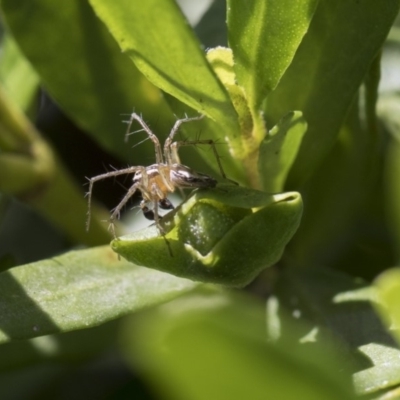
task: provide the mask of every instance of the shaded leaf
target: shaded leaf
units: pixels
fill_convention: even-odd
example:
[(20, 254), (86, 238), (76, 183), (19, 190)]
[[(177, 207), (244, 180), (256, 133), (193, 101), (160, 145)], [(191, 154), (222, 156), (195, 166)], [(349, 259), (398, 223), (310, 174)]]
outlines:
[(14, 102), (22, 109), (27, 111), (31, 105), (39, 89), (39, 78), (37, 74), (18, 48), (14, 40), (8, 35), (3, 40), (0, 67), (0, 80), (4, 86), (5, 90), (10, 98)]
[[(360, 271), (354, 271), (360, 276), (366, 268), (365, 263), (355, 263), (350, 261), (348, 265), (341, 265), (342, 257), (348, 250), (357, 234), (366, 235), (366, 227), (362, 224), (362, 232), (358, 231), (361, 218), (369, 201), (376, 197), (375, 176), (371, 168), (370, 160), (377, 156), (376, 149), (371, 146), (369, 139), (359, 120), (359, 112), (357, 102), (355, 102), (348, 115), (335, 144), (311, 178), (303, 191), (304, 195), (307, 199), (304, 209), (304, 217), (298, 233), (291, 244), (291, 250), (299, 264), (324, 265), (330, 266), (337, 265), (340, 269), (360, 267)], [(296, 168), (296, 162), (291, 169)]]
[(384, 168), (384, 183), (385, 205), (386, 220), (392, 235), (395, 244), (394, 249), (397, 262), (400, 258), (400, 183), (398, 178), (400, 171), (400, 97), (397, 93), (393, 93), (381, 97), (378, 104), (378, 113), (390, 135), (388, 142)]
[(331, 148), (370, 66), (386, 37), (399, 9), (399, 0), (380, 1), (368, 0), (363, 2), (343, 0), (321, 0), (310, 25), (309, 30), (301, 44), (292, 62), (277, 87), (268, 97), (267, 112), (269, 122), (276, 123), (287, 110), (301, 110), (308, 124), (308, 129), (293, 168), (289, 176), (289, 188), (297, 187), (308, 178)]
[(227, 46), (227, 29), (225, 21), (226, 21), (226, 0), (213, 0), (212, 4), (195, 27), (195, 31), (199, 37), (202, 43), (206, 48), (210, 48), (218, 46)]
[[(287, 323), (285, 318), (288, 312), (293, 320), (306, 322), (311, 329), (305, 325), (303, 331), (299, 331), (298, 339), (303, 342), (307, 342), (311, 345), (334, 337), (337, 341), (337, 348), (341, 350), (343, 359), (348, 361), (352, 360), (357, 368), (352, 378), (358, 394), (365, 394), (378, 391), (400, 383), (400, 374), (396, 373), (399, 367), (400, 350), (379, 319), (374, 307), (377, 300), (376, 290), (360, 280), (336, 271), (325, 268), (318, 269), (300, 270), (287, 269), (282, 275), (275, 294), (283, 317), (280, 323), (280, 337), (292, 336), (291, 325)], [(384, 357), (379, 357), (379, 351), (385, 351), (387, 364)]]
[(157, 89), (148, 82), (132, 64), (126, 55), (122, 55), (119, 48), (109, 33), (94, 14), (87, 1), (73, 0), (61, 3), (55, 3), (50, 0), (2, 0), (1, 4), (6, 22), (21, 50), (33, 65), (40, 77), (44, 86), (72, 120), (83, 129), (93, 135), (103, 146), (126, 159), (131, 159), (131, 148), (124, 143), (123, 138), (126, 128), (121, 121), (127, 118), (120, 115), (130, 113), (136, 106), (147, 120), (154, 121), (171, 118), (168, 108)]
[(114, 346), (118, 332), (119, 320), (105, 324), (89, 329), (83, 329), (60, 334), (48, 335), (22, 341), (11, 341), (0, 345), (0, 371), (6, 372), (16, 368), (20, 368), (29, 365), (36, 365), (45, 361), (72, 363), (77, 363), (97, 356), (100, 352), (108, 350)]
[(93, 327), (131, 312), (169, 300), (195, 287), (196, 283), (159, 272), (136, 266), (130, 263), (119, 260), (109, 246), (70, 252), (58, 257), (14, 268), (0, 274), (0, 310), (2, 317), (0, 323), (0, 342), (16, 339), (30, 338), (53, 333)]
[(123, 343), (126, 356), (130, 362), (150, 379), (159, 392), (164, 398), (204, 400), (221, 398), (238, 399), (263, 399), (267, 398), (316, 400), (325, 399), (353, 399), (350, 386), (339, 369), (343, 370), (330, 346), (321, 346), (318, 351), (310, 351), (307, 347), (287, 342), (281, 345), (275, 345), (265, 340), (265, 311), (262, 305), (254, 302), (243, 296), (237, 297), (227, 293), (211, 293), (196, 291), (183, 298), (134, 318), (127, 324), (123, 337)]

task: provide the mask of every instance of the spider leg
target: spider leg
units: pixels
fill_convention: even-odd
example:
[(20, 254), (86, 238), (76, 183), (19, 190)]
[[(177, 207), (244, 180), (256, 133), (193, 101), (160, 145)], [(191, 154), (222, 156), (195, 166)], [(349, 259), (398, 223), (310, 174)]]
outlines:
[[(159, 164), (163, 162), (162, 152), (161, 150), (161, 146), (157, 137), (151, 130), (148, 125), (144, 122), (143, 118), (138, 114), (134, 113), (132, 113), (128, 122), (128, 126), (127, 131), (125, 135), (125, 142), (127, 142), (128, 138), (130, 135), (136, 133), (134, 132), (130, 132), (130, 127), (131, 129), (132, 124), (135, 120), (139, 123), (152, 141), (153, 141), (155, 148), (156, 163)], [(143, 130), (139, 130), (138, 132), (142, 131)]]
[(86, 225), (86, 230), (89, 230), (90, 223), (91, 217), (91, 203), (93, 188), (94, 183), (101, 180), (125, 174), (132, 174), (136, 172), (137, 170), (144, 169), (144, 167), (130, 167), (116, 171), (109, 172), (90, 178), (88, 178), (89, 184), (89, 190), (87, 194), (88, 200), (88, 209)]
[(229, 180), (226, 176), (222, 166), (221, 159), (217, 151), (216, 146), (217, 143), (214, 140), (210, 139), (206, 139), (204, 140), (182, 141), (180, 141), (172, 143), (171, 148), (171, 154), (179, 160), (179, 157), (177, 157), (178, 151), (179, 148), (185, 146), (195, 146), (199, 144), (212, 146), (211, 147), (214, 155), (219, 169), (222, 177)]
[(141, 182), (135, 182), (129, 189), (118, 205), (114, 208), (110, 216), (109, 223), (110, 221), (110, 229), (115, 239), (116, 237), (114, 225), (114, 221), (119, 218), (121, 210), (125, 206), (128, 201), (134, 194), (139, 188), (140, 191)]
[(189, 117), (185, 116), (185, 118), (177, 120), (174, 125), (164, 144), (164, 154), (167, 164), (171, 164), (174, 163), (173, 159), (177, 159), (179, 161), (176, 163), (180, 163), (177, 154), (173, 154), (171, 150), (171, 145), (173, 142), (173, 140), (179, 129), (182, 124), (187, 122), (194, 121), (202, 119), (205, 115), (198, 115), (200, 116), (193, 117)]
[(154, 210), (153, 208), (154, 213), (154, 217), (155, 223), (168, 248), (169, 253), (172, 258), (173, 256), (173, 255), (171, 247), (169, 242), (165, 235), (166, 235), (166, 233), (160, 223), (160, 219), (161, 219), (158, 212), (158, 202), (154, 202)]

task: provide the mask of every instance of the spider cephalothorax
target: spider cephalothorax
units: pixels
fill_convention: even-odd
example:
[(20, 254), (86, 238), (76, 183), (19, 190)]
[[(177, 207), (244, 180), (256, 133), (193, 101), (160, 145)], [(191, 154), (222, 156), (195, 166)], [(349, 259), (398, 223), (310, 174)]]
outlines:
[(143, 199), (140, 204), (144, 216), (149, 219), (154, 220), (161, 234), (164, 235), (163, 229), (159, 223), (160, 217), (158, 210), (159, 208), (167, 210), (173, 209), (173, 204), (168, 200), (168, 195), (178, 189), (193, 188), (208, 188), (216, 186), (217, 181), (208, 175), (197, 172), (188, 167), (181, 164), (178, 154), (178, 150), (180, 146), (199, 144), (208, 144), (212, 147), (222, 174), (225, 177), (215, 149), (215, 143), (211, 140), (183, 141), (172, 141), (182, 123), (201, 119), (202, 116), (177, 120), (174, 125), (164, 144), (163, 153), (159, 140), (138, 114), (134, 113), (130, 117), (126, 139), (131, 135), (130, 128), (135, 119), (140, 124), (154, 144), (156, 163), (146, 167), (142, 166), (132, 166), (124, 169), (108, 172), (89, 179), (87, 228), (89, 228), (91, 200), (94, 183), (100, 180), (125, 174), (134, 174), (133, 183), (123, 198), (110, 215), (110, 227), (114, 235), (114, 222), (119, 216), (122, 209), (136, 191), (140, 191)]
[[(176, 188), (180, 189), (193, 188), (204, 188), (215, 187), (217, 181), (206, 174), (199, 173), (181, 164), (174, 164), (170, 166), (163, 164), (160, 165), (154, 164), (145, 168), (145, 175), (141, 171), (137, 171), (134, 176), (133, 181), (141, 192), (143, 199), (140, 205), (144, 215), (147, 219), (154, 220), (160, 218), (156, 210), (159, 208), (166, 210), (170, 210), (174, 208), (168, 198), (168, 194), (174, 192)], [(149, 208), (149, 204), (153, 204), (153, 208)]]

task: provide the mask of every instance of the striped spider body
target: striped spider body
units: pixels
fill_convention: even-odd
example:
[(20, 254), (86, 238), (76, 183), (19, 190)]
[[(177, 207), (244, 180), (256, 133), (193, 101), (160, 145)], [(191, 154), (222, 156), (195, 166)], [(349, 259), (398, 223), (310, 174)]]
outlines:
[(181, 164), (178, 154), (179, 147), (188, 145), (207, 144), (211, 146), (216, 157), (222, 176), (225, 177), (213, 140), (179, 141), (173, 140), (181, 124), (187, 122), (201, 119), (203, 116), (191, 118), (187, 117), (176, 121), (162, 148), (157, 137), (149, 128), (140, 115), (132, 113), (129, 121), (127, 133), (125, 139), (135, 132), (130, 132), (131, 125), (135, 120), (141, 125), (142, 129), (154, 143), (156, 163), (146, 167), (142, 166), (132, 166), (124, 169), (108, 172), (89, 179), (87, 230), (90, 224), (91, 201), (94, 183), (107, 178), (128, 174), (133, 174), (133, 182), (120, 202), (112, 211), (109, 219), (110, 229), (115, 237), (114, 221), (119, 218), (122, 209), (137, 191), (141, 192), (142, 199), (140, 206), (145, 217), (154, 221), (161, 235), (165, 236), (160, 220), (159, 209), (169, 210), (174, 208), (167, 196), (177, 189), (214, 188), (218, 182), (208, 175), (197, 172), (186, 166)]

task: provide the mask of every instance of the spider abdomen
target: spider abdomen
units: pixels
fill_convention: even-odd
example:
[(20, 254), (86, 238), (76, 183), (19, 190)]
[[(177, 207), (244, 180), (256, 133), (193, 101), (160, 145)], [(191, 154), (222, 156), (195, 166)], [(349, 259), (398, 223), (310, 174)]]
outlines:
[(200, 173), (193, 170), (183, 165), (179, 164), (173, 164), (170, 168), (170, 180), (175, 187), (182, 188), (212, 188), (216, 186), (217, 182), (215, 179), (205, 174)]

